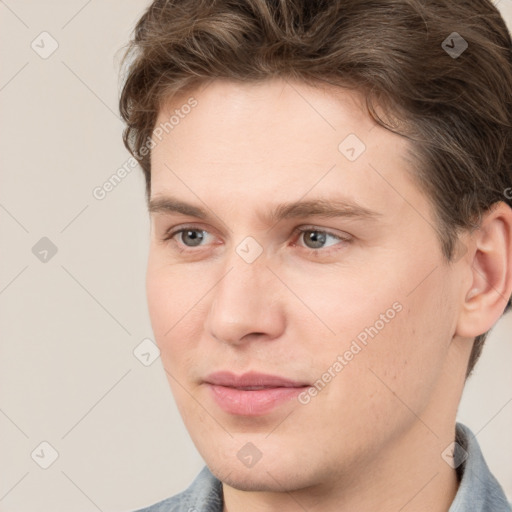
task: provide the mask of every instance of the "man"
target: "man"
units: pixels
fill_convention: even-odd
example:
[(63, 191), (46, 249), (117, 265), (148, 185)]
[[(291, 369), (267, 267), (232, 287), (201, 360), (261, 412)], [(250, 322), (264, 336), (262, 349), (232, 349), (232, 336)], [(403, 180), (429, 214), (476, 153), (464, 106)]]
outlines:
[(129, 65), (119, 105), (127, 126), (124, 141), (145, 172), (152, 233), (147, 274), (147, 293), (151, 322), (171, 389), (188, 431), (207, 465), (187, 490), (144, 511), (370, 511), (511, 511), (502, 489), (488, 469), (473, 433), (455, 419), (465, 381), (478, 359), (486, 334), (507, 308), (512, 291), (512, 55), (510, 35), (493, 3), (482, 0), (336, 0), (312, 2), (308, 0), (155, 1), (139, 21), (127, 58)]

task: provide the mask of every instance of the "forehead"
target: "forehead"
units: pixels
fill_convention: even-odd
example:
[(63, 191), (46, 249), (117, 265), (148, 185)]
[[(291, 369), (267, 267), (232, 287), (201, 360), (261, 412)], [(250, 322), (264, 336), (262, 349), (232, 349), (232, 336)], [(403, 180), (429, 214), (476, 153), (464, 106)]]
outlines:
[[(198, 196), (230, 205), (236, 198), (242, 199), (245, 206), (259, 206), (272, 195), (273, 200), (291, 201), (306, 196), (334, 194), (354, 199), (375, 211), (395, 208), (395, 213), (404, 208), (404, 200), (420, 206), (426, 199), (410, 178), (409, 143), (403, 138), (377, 125), (367, 113), (363, 95), (357, 92), (333, 87), (317, 88), (303, 83), (276, 79), (258, 83), (238, 83), (218, 79), (206, 86), (173, 98), (160, 110), (155, 129), (162, 126), (152, 151), (152, 196), (170, 194), (197, 202)], [(175, 123), (168, 123), (173, 115)], [(193, 108), (183, 107), (195, 103)]]
[[(188, 93), (184, 92), (168, 101), (160, 110), (155, 128), (164, 126), (173, 116), (175, 125), (168, 131), (172, 139), (178, 141), (182, 137), (189, 137), (193, 134), (197, 141), (207, 145), (216, 144), (221, 152), (228, 145), (227, 136), (238, 143), (236, 149), (240, 152), (261, 149), (260, 144), (266, 143), (271, 152), (277, 142), (283, 142), (277, 153), (271, 153), (273, 158), (282, 156), (284, 151), (291, 148), (296, 152), (298, 142), (305, 142), (309, 153), (313, 146), (332, 146), (333, 136), (340, 138), (350, 127), (362, 140), (376, 125), (366, 111), (364, 97), (359, 92), (326, 85), (315, 87), (304, 83), (275, 78), (260, 82), (235, 82), (227, 80), (215, 80)], [(192, 109), (186, 107), (193, 99), (197, 105)]]

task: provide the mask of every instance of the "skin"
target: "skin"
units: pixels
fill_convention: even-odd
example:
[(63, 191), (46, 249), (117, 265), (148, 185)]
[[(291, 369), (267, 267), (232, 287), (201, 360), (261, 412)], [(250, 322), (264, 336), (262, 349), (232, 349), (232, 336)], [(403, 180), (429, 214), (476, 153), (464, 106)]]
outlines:
[[(275, 79), (258, 84), (217, 80), (192, 92), (199, 104), (157, 143), (152, 152), (152, 202), (170, 196), (208, 210), (208, 219), (155, 209), (151, 214), (151, 241), (147, 273), (147, 295), (151, 322), (171, 389), (190, 436), (214, 475), (223, 482), (224, 511), (441, 511), (447, 511), (458, 488), (456, 472), (440, 455), (454, 439), (456, 414), (474, 336), (488, 330), (502, 313), (511, 290), (511, 210), (501, 204), (484, 218), (482, 228), (461, 238), (464, 256), (451, 264), (443, 256), (434, 227), (436, 223), (429, 200), (412, 179), (408, 141), (376, 125), (365, 112), (359, 93)], [(212, 371), (227, 370), (239, 374), (255, 370), (313, 384), (349, 349), (353, 340), (397, 302), (403, 308), (306, 405), (293, 398), (263, 416), (249, 417), (228, 414), (216, 404), (203, 380)], [(264, 217), (278, 203), (321, 198), (352, 202), (374, 212), (374, 217), (326, 217), (310, 215), (273, 222)], [(366, 149), (355, 161), (349, 161), (337, 147), (351, 132), (364, 142)], [(263, 253), (249, 264), (235, 250), (248, 235), (258, 241)], [(247, 468), (236, 455), (249, 441), (263, 454), (256, 464)], [(186, 227), (206, 232), (200, 246), (179, 234), (165, 241), (168, 230)], [(319, 246), (312, 246), (296, 227), (332, 232)], [(162, 123), (193, 94), (173, 98), (161, 111), (156, 125)]]

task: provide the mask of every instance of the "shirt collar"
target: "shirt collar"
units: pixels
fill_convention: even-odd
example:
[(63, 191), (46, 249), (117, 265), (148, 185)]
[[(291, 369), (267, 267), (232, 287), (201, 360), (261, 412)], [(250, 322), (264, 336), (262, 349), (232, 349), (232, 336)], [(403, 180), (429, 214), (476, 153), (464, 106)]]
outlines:
[(490, 471), (485, 461), (476, 437), (470, 429), (461, 423), (456, 423), (456, 432), (455, 461), (457, 457), (457, 451), (460, 458), (464, 460), (458, 469), (462, 476), (458, 490), (450, 508), (448, 512), (508, 512), (512, 510), (510, 505), (507, 501), (503, 489)]

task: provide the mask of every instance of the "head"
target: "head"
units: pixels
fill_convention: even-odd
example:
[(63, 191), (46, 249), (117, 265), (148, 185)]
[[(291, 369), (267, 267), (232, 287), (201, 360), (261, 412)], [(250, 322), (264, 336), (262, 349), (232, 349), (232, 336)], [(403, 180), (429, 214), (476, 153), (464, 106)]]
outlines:
[[(138, 23), (127, 56), (128, 68), (119, 106), (127, 125), (123, 140), (144, 170), (153, 229), (147, 275), (148, 305), (154, 332), (176, 401), (195, 444), (211, 468), (235, 482), (243, 455), (273, 454), (265, 467), (278, 480), (288, 474), (304, 485), (370, 460), (419, 423), (411, 409), (441, 429), (453, 421), (462, 389), (481, 352), (487, 332), (511, 303), (512, 44), (505, 24), (491, 1), (405, 0), (345, 1), (259, 0), (198, 2), (154, 1)], [(239, 374), (254, 371), (283, 376), (306, 386), (298, 396), (263, 414), (235, 415), (218, 406), (206, 377), (221, 369)], [(250, 469), (253, 488), (269, 488), (268, 475)], [(296, 465), (307, 457), (309, 468)]]

